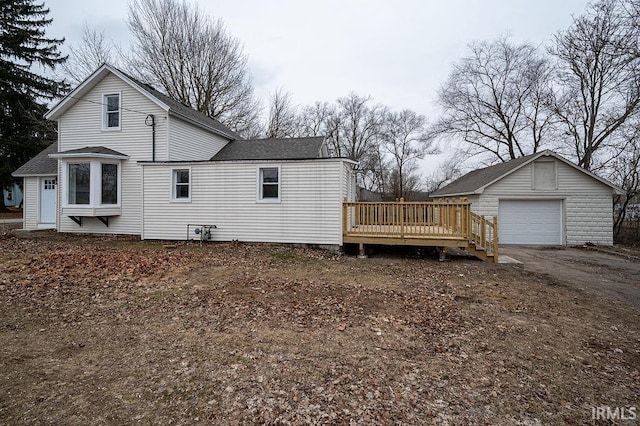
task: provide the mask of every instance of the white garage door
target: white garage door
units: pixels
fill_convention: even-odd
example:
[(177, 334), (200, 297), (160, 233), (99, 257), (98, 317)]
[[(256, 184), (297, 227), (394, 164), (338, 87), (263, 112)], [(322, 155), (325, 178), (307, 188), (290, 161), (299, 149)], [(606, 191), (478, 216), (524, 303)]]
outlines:
[(500, 200), (498, 221), (499, 235), (499, 243), (504, 244), (558, 245), (562, 245), (562, 200)]

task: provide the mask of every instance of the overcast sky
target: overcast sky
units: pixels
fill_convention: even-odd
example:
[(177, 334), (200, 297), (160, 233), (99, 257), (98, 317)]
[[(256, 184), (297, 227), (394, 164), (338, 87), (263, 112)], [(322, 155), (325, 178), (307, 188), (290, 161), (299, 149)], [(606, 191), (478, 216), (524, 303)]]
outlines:
[[(490, 40), (507, 33), (516, 41), (528, 41), (538, 45), (546, 45), (554, 33), (569, 27), (573, 15), (580, 15), (588, 4), (587, 0), (330, 0), (313, 1), (293, 0), (204, 0), (197, 3), (203, 10), (224, 20), (230, 33), (240, 40), (248, 57), (257, 95), (265, 99), (278, 87), (282, 87), (291, 94), (296, 104), (309, 104), (317, 100), (330, 102), (352, 91), (364, 95), (371, 95), (375, 101), (396, 109), (411, 108), (433, 120), (437, 112), (435, 104), (438, 89), (450, 71), (452, 63), (465, 54), (467, 45), (474, 40)], [(129, 40), (127, 25), (127, 0), (92, 1), (64, 0), (44, 0), (53, 20), (48, 35), (66, 38), (66, 44), (79, 42), (82, 27), (85, 22), (92, 28), (103, 30), (108, 37), (126, 46)]]

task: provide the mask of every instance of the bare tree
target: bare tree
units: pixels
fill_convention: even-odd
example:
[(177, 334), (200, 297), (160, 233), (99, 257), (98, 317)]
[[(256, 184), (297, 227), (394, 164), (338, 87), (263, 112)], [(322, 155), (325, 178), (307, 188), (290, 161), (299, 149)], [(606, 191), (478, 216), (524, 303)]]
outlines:
[(433, 136), (441, 138), (454, 137), (468, 145), (469, 155), (488, 154), (492, 161), (506, 161), (538, 151), (545, 142), (553, 123), (553, 117), (551, 108), (552, 90), (550, 83), (551, 68), (548, 61), (534, 46), (527, 44), (514, 45), (505, 37), (492, 42), (478, 42), (470, 45), (470, 54), (460, 60), (439, 92), (439, 103), (443, 110), (443, 115), (432, 128)]
[(298, 117), (299, 127), (298, 133), (302, 136), (325, 136), (331, 131), (329, 130), (331, 117), (335, 114), (335, 107), (327, 102), (315, 102), (313, 105), (305, 106), (301, 109)]
[(198, 7), (183, 0), (132, 0), (129, 4), (128, 25), (135, 40), (128, 61), (128, 70), (141, 80), (161, 88), (170, 96), (210, 116), (218, 119), (231, 128), (241, 133), (260, 117), (259, 102), (254, 98), (252, 81), (249, 74), (246, 57), (238, 40), (228, 33), (222, 21), (204, 14)]
[(105, 63), (109, 63), (113, 65), (118, 65), (119, 60), (117, 48), (113, 42), (105, 37), (104, 32), (89, 28), (86, 21), (82, 28), (82, 35), (81, 42), (77, 45), (69, 45), (69, 55), (67, 61), (61, 66), (62, 72), (62, 77), (69, 81), (71, 85), (75, 86), (79, 84), (83, 81), (100, 66)]
[(330, 149), (334, 155), (351, 159), (360, 162), (356, 168), (356, 175), (358, 183), (368, 189), (374, 189), (377, 181), (376, 170), (380, 164), (380, 150), (382, 123), (386, 109), (380, 105), (372, 105), (371, 97), (365, 97), (351, 93), (345, 97), (338, 99), (336, 110), (327, 121), (327, 138)]
[(415, 191), (420, 182), (420, 178), (416, 174), (417, 170), (416, 163), (418, 159), (422, 159), (427, 154), (434, 154), (438, 151), (433, 147), (433, 140), (428, 138), (426, 127), (426, 118), (410, 110), (404, 110), (399, 112), (389, 112), (385, 114), (382, 132), (383, 138), (382, 147), (390, 156), (390, 160), (392, 164), (392, 178), (390, 188), (395, 198), (405, 197), (408, 192)]
[(610, 171), (609, 179), (617, 184), (625, 193), (614, 198), (617, 206), (614, 217), (614, 236), (617, 238), (619, 236), (623, 223), (627, 217), (629, 205), (640, 197), (640, 120), (636, 119), (631, 123), (626, 123), (621, 132), (626, 143), (621, 148), (621, 152), (615, 156), (608, 167)]
[(298, 128), (297, 111), (296, 107), (292, 102), (290, 94), (286, 92), (283, 88), (278, 88), (270, 98), (269, 114), (266, 132), (266, 137), (271, 138), (293, 137), (298, 136), (297, 132)]
[[(571, 28), (555, 35), (555, 44), (550, 50), (560, 64), (560, 83), (564, 89), (557, 103), (556, 110), (564, 127), (564, 134), (568, 140), (568, 144), (579, 165), (588, 170), (596, 168), (596, 155), (616, 144), (616, 133), (627, 120), (637, 113), (640, 105), (640, 80), (639, 33), (623, 2), (616, 0), (604, 0), (588, 6), (587, 12), (582, 16), (575, 18)], [(604, 155), (606, 161), (611, 152)]]
[(462, 175), (462, 166), (463, 162), (459, 155), (454, 155), (449, 157), (439, 165), (438, 169), (428, 176), (425, 181), (425, 188), (428, 193), (434, 192), (454, 181)]

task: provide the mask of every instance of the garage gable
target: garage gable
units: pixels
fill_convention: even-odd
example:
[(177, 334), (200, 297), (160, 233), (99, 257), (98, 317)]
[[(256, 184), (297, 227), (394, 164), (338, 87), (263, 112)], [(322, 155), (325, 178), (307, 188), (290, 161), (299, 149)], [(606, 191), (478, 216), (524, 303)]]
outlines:
[(591, 175), (575, 168), (558, 159), (545, 157), (535, 161), (530, 162), (517, 170), (505, 176), (501, 179), (489, 185), (483, 190), (483, 194), (518, 195), (525, 195), (536, 196), (541, 195), (564, 194), (570, 195), (587, 194), (612, 195), (616, 189), (600, 180), (595, 178)]
[[(623, 194), (622, 190), (606, 180), (590, 172), (583, 169), (552, 151), (547, 150), (469, 172), (446, 186), (429, 195), (434, 198), (465, 196), (484, 193), (490, 186), (499, 191), (504, 187), (509, 191), (553, 191), (555, 186), (555, 190), (567, 190), (571, 187), (578, 187), (582, 190), (589, 185), (608, 188), (608, 194), (618, 193)], [(567, 183), (566, 188), (561, 188), (561, 181)], [(538, 170), (538, 175), (536, 180), (535, 170)], [(552, 176), (555, 170), (556, 175)]]

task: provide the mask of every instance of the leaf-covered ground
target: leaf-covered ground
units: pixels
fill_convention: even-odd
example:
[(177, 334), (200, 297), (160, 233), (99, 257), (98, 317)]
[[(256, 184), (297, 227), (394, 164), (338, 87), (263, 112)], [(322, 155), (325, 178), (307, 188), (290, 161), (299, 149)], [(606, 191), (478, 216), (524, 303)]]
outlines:
[(558, 285), (543, 276), (528, 274), (520, 269), (459, 258), (442, 263), (431, 257), (376, 256), (366, 260), (315, 250), (273, 245), (227, 244), (163, 244), (126, 239), (68, 236), (37, 232), (20, 238), (0, 238), (0, 421), (7, 424), (582, 424), (591, 422), (592, 406), (630, 407), (640, 405), (640, 312), (621, 302), (604, 299)]

